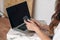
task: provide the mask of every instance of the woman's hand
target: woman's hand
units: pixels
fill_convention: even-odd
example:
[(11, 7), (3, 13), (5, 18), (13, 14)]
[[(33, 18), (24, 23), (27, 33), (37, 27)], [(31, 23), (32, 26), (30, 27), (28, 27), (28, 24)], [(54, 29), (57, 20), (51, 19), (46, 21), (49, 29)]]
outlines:
[(39, 20), (31, 19), (33, 21), (37, 24), (39, 28), (45, 30), (49, 30), (49, 26), (46, 24), (44, 24), (38, 21)]
[(24, 20), (25, 24), (26, 22), (27, 29), (31, 31), (35, 31), (42, 40), (50, 40), (50, 39), (45, 33), (40, 30), (39, 26), (36, 26), (39, 24), (35, 23), (32, 19), (30, 20), (28, 20), (28, 22)]
[(26, 24), (28, 30), (33, 31), (38, 31), (36, 30), (40, 28), (33, 22), (35, 21), (29, 20), (28, 21), (28, 22), (24, 20), (24, 21)]
[(37, 30), (34, 28), (39, 28), (41, 30), (49, 30), (49, 29), (48, 25), (40, 23), (40, 22), (36, 20), (31, 18), (31, 20), (28, 20), (28, 22), (24, 20), (24, 22), (25, 22), (28, 29), (29, 31), (32, 27), (33, 32), (35, 30), (33, 29)]

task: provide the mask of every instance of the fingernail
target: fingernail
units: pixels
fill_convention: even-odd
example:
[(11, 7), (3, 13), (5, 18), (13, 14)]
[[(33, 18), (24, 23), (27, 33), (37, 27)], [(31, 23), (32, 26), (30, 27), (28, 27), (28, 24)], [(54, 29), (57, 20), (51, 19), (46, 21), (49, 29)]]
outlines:
[(26, 20), (31, 21), (29, 19)]

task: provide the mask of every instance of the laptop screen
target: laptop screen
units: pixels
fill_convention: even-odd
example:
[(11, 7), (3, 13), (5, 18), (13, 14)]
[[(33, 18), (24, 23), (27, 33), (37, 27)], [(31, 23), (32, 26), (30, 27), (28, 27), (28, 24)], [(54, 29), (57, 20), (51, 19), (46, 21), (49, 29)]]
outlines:
[(30, 19), (30, 16), (27, 3), (26, 1), (25, 1), (21, 3), (10, 7), (6, 8), (9, 19), (11, 24), (12, 28), (14, 28), (23, 23), (24, 23), (23, 17), (26, 16), (28, 16)]

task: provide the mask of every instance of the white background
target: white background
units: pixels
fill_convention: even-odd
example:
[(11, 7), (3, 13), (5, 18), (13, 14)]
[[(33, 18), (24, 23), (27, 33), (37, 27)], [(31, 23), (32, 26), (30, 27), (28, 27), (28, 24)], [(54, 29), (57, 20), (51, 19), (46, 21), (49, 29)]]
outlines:
[(35, 13), (34, 17), (35, 19), (40, 20), (45, 20), (47, 23), (48, 25), (50, 23), (52, 14), (54, 13), (55, 5), (55, 1), (57, 0), (35, 0), (35, 10), (34, 15)]
[(0, 1), (0, 9), (3, 13), (3, 2), (5, 1), (1, 0)]

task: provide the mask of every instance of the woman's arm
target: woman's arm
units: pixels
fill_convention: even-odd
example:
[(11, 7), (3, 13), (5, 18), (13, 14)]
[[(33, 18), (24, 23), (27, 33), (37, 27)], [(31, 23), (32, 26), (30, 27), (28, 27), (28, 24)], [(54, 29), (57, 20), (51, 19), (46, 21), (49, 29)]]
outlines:
[(51, 40), (47, 35), (43, 33), (40, 29), (32, 20), (27, 20), (30, 22), (24, 21), (26, 24), (28, 30), (35, 31), (42, 40)]
[(45, 33), (38, 29), (35, 30), (37, 31), (35, 31), (41, 39), (42, 40), (51, 40), (50, 37), (48, 37)]

